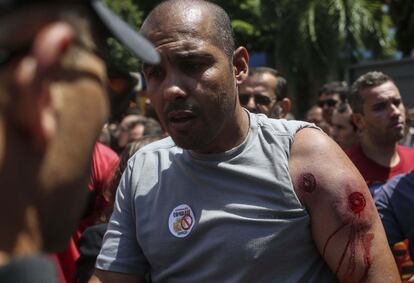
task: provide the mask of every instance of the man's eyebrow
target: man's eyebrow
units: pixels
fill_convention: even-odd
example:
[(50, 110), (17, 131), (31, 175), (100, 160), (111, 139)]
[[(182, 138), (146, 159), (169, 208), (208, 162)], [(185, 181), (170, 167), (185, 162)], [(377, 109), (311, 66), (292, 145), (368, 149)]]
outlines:
[(145, 71), (150, 69), (158, 65), (151, 65), (146, 63), (142, 63), (141, 68), (141, 69), (144, 73)]
[(178, 59), (184, 59), (184, 60), (201, 58), (202, 59), (212, 59), (213, 57), (213, 55), (207, 52), (199, 51), (184, 51), (182, 52), (178, 52), (174, 54), (174, 58), (175, 57)]

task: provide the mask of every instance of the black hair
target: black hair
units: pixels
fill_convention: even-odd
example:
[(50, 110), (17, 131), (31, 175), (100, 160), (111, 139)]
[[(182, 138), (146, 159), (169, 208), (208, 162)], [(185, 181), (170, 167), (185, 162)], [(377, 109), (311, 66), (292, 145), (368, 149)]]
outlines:
[(374, 72), (369, 72), (362, 75), (352, 84), (351, 89), (349, 96), (349, 102), (354, 113), (363, 113), (363, 97), (361, 96), (361, 92), (366, 89), (378, 86), (390, 81), (390, 82), (394, 82), (391, 77), (381, 72), (373, 71)]
[(325, 84), (321, 87), (318, 93), (319, 98), (322, 94), (338, 94), (342, 102), (346, 102), (348, 98), (349, 90), (349, 88), (346, 82), (342, 81), (333, 81)]

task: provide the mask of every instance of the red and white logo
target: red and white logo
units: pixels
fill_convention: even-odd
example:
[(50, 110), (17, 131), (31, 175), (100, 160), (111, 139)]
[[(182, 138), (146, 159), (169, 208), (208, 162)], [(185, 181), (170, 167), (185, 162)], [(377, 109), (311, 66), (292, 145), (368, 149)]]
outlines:
[(182, 204), (173, 209), (173, 210), (170, 214), (168, 223), (170, 232), (176, 237), (181, 238), (188, 236), (194, 226), (195, 220), (194, 214), (191, 208), (186, 204)]

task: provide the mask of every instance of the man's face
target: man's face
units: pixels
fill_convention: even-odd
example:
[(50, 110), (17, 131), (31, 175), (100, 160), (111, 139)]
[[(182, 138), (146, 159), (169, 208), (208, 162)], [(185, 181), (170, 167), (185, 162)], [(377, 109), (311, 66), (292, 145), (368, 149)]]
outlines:
[(183, 148), (202, 152), (222, 142), (230, 133), (223, 130), (233, 116), (237, 101), (235, 76), (231, 61), (222, 49), (211, 42), (210, 18), (206, 11), (192, 6), (189, 10), (172, 13), (162, 19), (151, 19), (156, 25), (149, 22), (144, 28), (147, 37), (161, 54), (161, 63), (157, 66), (144, 66), (144, 71), (149, 97), (162, 125), (166, 129), (177, 145)]
[(310, 109), (306, 116), (305, 120), (308, 122), (313, 123), (318, 126), (323, 122), (322, 109), (319, 107), (312, 107), (314, 108)]
[(351, 123), (351, 117), (350, 113), (340, 113), (335, 111), (332, 117), (332, 127), (330, 133), (332, 137), (338, 144), (343, 150), (345, 150), (352, 145), (355, 144), (358, 138), (357, 133), (354, 129)]
[(256, 74), (248, 78), (240, 85), (239, 90), (239, 98), (241, 105), (247, 109), (251, 112), (256, 113), (263, 113), (269, 115), (270, 111), (276, 102), (277, 98), (276, 99), (275, 87), (276, 89), (277, 78), (271, 74), (265, 73), (260, 75)]
[(405, 111), (399, 91), (393, 82), (387, 82), (379, 86), (363, 90), (361, 93), (363, 100), (362, 114), (357, 114), (361, 121), (357, 124), (364, 136), (368, 138), (373, 142), (381, 144), (392, 144), (397, 142), (404, 136), (405, 118)]
[(408, 119), (407, 120), (411, 123), (407, 126), (412, 127), (414, 127), (414, 107), (412, 106), (407, 109), (407, 114), (408, 118), (407, 116)]
[[(108, 100), (106, 92), (106, 73), (103, 61), (94, 55), (87, 46), (69, 46), (61, 56), (53, 58), (50, 50), (54, 50), (59, 41), (62, 34), (68, 37), (79, 32), (71, 24), (64, 22), (48, 21), (50, 22), (36, 22), (36, 29), (31, 32), (29, 23), (25, 33), (13, 33), (12, 29), (8, 31), (19, 36), (11, 36), (8, 42), (1, 41), (1, 46), (12, 46), (19, 42), (32, 42), (27, 53), (18, 56), (0, 70), (0, 82), (11, 95), (12, 99), (19, 99), (33, 93), (34, 103), (48, 101), (47, 108), (42, 109), (43, 113), (48, 113), (49, 120), (43, 121), (46, 128), (32, 134), (40, 137), (44, 131), (48, 131), (47, 127), (53, 128), (42, 151), (43, 157), (39, 162), (37, 176), (33, 176), (32, 190), (36, 187), (37, 194), (36, 198), (39, 202), (38, 212), (46, 249), (59, 247), (68, 237), (82, 211), (87, 190), (87, 186), (90, 176), (90, 159), (94, 144), (102, 126), (108, 114)], [(39, 62), (39, 68), (43, 68), (42, 73), (36, 73), (36, 79), (23, 84), (15, 74), (25, 67), (30, 74), (31, 70), (25, 64), (26, 60), (31, 60)], [(56, 61), (53, 65), (49, 66), (40, 62), (41, 58)], [(41, 15), (41, 11), (32, 10), (30, 15)], [(23, 163), (20, 170), (28, 170)], [(28, 14), (27, 20), (30, 24), (32, 20)], [(66, 211), (57, 215), (52, 212)], [(14, 28), (21, 30), (21, 25)], [(39, 105), (32, 105), (35, 110)], [(31, 146), (28, 140), (26, 146)], [(47, 244), (53, 245), (48, 248)]]
[(328, 123), (331, 124), (332, 120), (332, 116), (334, 111), (337, 107), (339, 105), (340, 99), (339, 94), (335, 93), (331, 94), (329, 94), (324, 93), (319, 96), (318, 105), (318, 106), (322, 108), (322, 112), (324, 120)]

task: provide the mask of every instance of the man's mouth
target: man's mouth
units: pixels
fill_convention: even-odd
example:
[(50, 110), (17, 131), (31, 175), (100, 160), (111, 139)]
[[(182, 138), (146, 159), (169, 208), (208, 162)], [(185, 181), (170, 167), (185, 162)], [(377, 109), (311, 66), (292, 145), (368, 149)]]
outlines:
[(182, 131), (189, 130), (194, 121), (197, 117), (192, 110), (179, 110), (177, 111), (173, 111), (169, 112), (167, 116), (170, 127), (173, 131)]
[(404, 123), (403, 121), (399, 121), (394, 123), (393, 123), (390, 125), (392, 129), (393, 128), (402, 128), (404, 127)]

